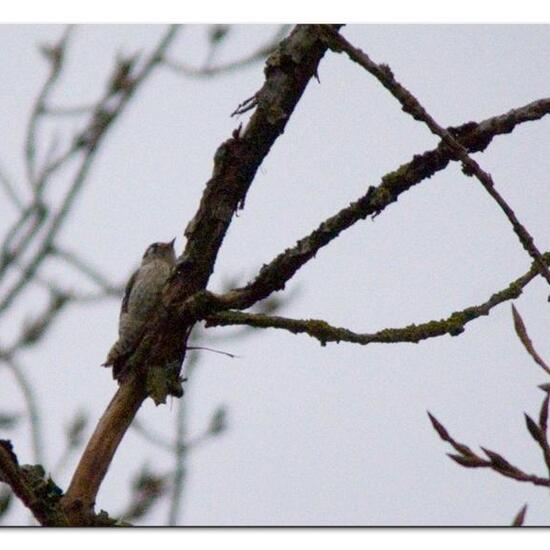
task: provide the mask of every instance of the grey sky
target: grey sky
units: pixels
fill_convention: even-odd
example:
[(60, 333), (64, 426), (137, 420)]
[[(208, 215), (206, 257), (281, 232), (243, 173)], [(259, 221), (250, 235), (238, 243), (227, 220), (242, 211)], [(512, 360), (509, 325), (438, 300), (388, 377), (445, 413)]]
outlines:
[[(322, 348), (312, 338), (271, 330), (220, 345), (241, 357), (234, 360), (208, 353), (186, 398), (190, 412), (190, 435), (201, 432), (214, 408), (224, 402), (229, 410), (229, 431), (192, 453), (182, 515), (183, 524), (507, 525), (524, 502), (530, 503), (527, 524), (548, 524), (548, 502), (544, 489), (521, 485), (489, 472), (461, 469), (444, 455), (451, 450), (434, 433), (425, 412), (432, 411), (461, 442), (498, 451), (526, 471), (543, 475), (544, 465), (524, 426), (523, 411), (536, 416), (543, 396), (536, 385), (547, 381), (524, 352), (513, 331), (509, 304), (503, 304), (485, 318), (472, 322), (459, 338), (444, 337), (419, 344), (357, 346), (343, 343)], [(375, 219), (356, 224), (318, 254), (287, 286), (296, 295), (282, 313), (297, 318), (319, 318), (363, 333), (441, 318), (460, 308), (480, 303), (528, 269), (530, 261), (505, 218), (478, 183), (454, 165), (412, 189)], [(160, 69), (112, 131), (60, 241), (80, 251), (114, 280), (124, 280), (150, 242), (176, 237), (180, 252), (183, 229), (196, 209), (217, 147), (239, 123), (228, 115), (259, 88), (263, 80), (262, 63), (216, 79), (191, 80)], [(327, 54), (319, 67), (320, 84), (311, 81), (290, 122), (257, 175), (243, 211), (234, 221), (222, 248), (212, 286), (215, 291), (227, 277), (249, 278), (267, 261), (377, 183), (384, 174), (438, 143), (425, 127), (402, 112), (397, 101), (370, 76), (342, 55)], [(439, 123), (446, 126), (489, 117), (549, 95), (550, 26), (350, 25), (342, 32), (376, 61), (390, 64), (397, 78), (413, 92)], [(119, 304), (112, 300), (92, 307), (71, 307), (42, 345), (24, 355), (25, 370), (33, 379), (45, 418), (47, 466), (59, 456), (64, 426), (77, 409), (85, 409), (95, 422), (116, 390), (109, 371), (98, 368), (115, 338)], [(550, 250), (547, 214), (550, 208), (548, 139), (549, 117), (497, 138), (478, 159), (531, 232), (540, 250)], [(61, 26), (1, 26), (0, 31), (0, 66), (2, 70), (0, 164), (22, 181), (21, 153), (26, 117), (47, 68), (34, 46), (59, 37)], [(101, 91), (117, 51), (129, 53), (152, 46), (164, 27), (111, 25), (76, 28), (64, 80), (55, 96), (59, 105), (77, 105), (93, 101)], [(115, 515), (127, 502), (128, 478), (146, 461), (158, 472), (172, 467), (172, 459), (131, 432), (121, 446), (100, 493), (97, 506)], [(548, 286), (536, 279), (516, 303), (541, 354), (548, 358)], [(239, 56), (270, 35), (272, 27), (237, 27), (220, 53), (220, 62)], [(203, 27), (185, 28), (170, 53), (182, 61), (199, 64), (205, 56)], [(148, 402), (137, 417), (154, 431), (171, 437), (176, 404), (156, 408)], [(5, 369), (0, 368), (0, 410), (21, 407), (19, 393)], [(13, 319), (0, 328), (0, 341), (9, 340), (20, 321), (34, 311), (39, 295), (28, 294)], [(22, 463), (31, 460), (27, 431), (20, 429), (12, 439)], [(81, 285), (81, 277), (49, 265), (47, 271), (68, 285)], [(167, 509), (163, 504), (145, 519), (147, 524), (165, 523)], [(14, 214), (2, 196), (0, 214), (4, 228)], [(13, 524), (27, 521), (19, 505), (8, 517)], [(65, 487), (74, 465), (57, 481)]]

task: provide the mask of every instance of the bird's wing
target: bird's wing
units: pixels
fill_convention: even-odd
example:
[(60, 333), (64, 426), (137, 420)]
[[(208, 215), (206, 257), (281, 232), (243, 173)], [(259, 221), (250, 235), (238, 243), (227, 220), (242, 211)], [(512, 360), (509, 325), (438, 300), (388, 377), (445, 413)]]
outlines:
[(129, 280), (126, 286), (122, 302), (120, 315), (127, 313), (128, 309), (129, 298), (132, 290), (136, 281), (139, 269), (137, 269), (132, 275)]

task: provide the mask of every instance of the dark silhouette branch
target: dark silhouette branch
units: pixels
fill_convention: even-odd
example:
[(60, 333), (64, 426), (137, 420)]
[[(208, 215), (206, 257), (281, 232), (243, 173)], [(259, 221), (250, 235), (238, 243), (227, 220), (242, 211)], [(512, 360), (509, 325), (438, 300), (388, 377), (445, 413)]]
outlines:
[(475, 176), (505, 214), (510, 222), (523, 247), (537, 263), (544, 278), (550, 283), (550, 272), (544, 262), (541, 254), (535, 245), (532, 237), (525, 227), (520, 222), (512, 209), (495, 188), (491, 175), (484, 171), (476, 161), (470, 157), (467, 149), (447, 130), (438, 124), (413, 95), (401, 84), (396, 80), (389, 66), (374, 63), (366, 53), (350, 44), (338, 31), (326, 26), (319, 26), (320, 34), (327, 37), (327, 42), (334, 51), (343, 51), (354, 61), (363, 67), (378, 80), (401, 103), (403, 111), (411, 115), (414, 119), (424, 122), (433, 133), (441, 138), (443, 142), (452, 152), (454, 157), (462, 162), (464, 173), (469, 176)]
[[(520, 296), (524, 287), (540, 273), (537, 265), (533, 264), (529, 271), (513, 281), (505, 288), (495, 293), (485, 302), (476, 306), (471, 306), (453, 313), (445, 319), (428, 321), (417, 325), (413, 324), (402, 328), (387, 328), (374, 333), (357, 333), (345, 328), (332, 326), (324, 320), (314, 319), (292, 319), (283, 317), (234, 311), (224, 311), (205, 317), (206, 327), (245, 325), (257, 328), (273, 328), (285, 330), (294, 334), (304, 333), (316, 339), (323, 345), (332, 342), (346, 342), (364, 345), (375, 343), (395, 343), (404, 342), (417, 343), (423, 340), (448, 334), (454, 336), (461, 334), (465, 329), (466, 324), (482, 316), (488, 315), (493, 308), (506, 301), (512, 300)], [(544, 255), (544, 260), (550, 264), (550, 252)]]
[[(246, 309), (275, 292), (284, 289), (286, 284), (303, 265), (315, 257), (319, 250), (334, 240), (342, 232), (360, 220), (378, 215), (388, 206), (397, 201), (401, 194), (447, 167), (452, 158), (452, 152), (441, 143), (437, 148), (415, 156), (412, 160), (384, 176), (378, 186), (369, 188), (366, 194), (333, 216), (327, 219), (314, 231), (283, 252), (263, 267), (255, 279), (243, 287), (235, 289), (217, 297), (217, 308), (222, 309)], [(496, 136), (509, 133), (519, 124), (539, 119), (550, 113), (550, 98), (536, 101), (504, 114), (495, 116), (478, 123), (472, 122), (449, 129), (471, 153), (483, 151)], [(209, 313), (216, 313), (214, 307)]]

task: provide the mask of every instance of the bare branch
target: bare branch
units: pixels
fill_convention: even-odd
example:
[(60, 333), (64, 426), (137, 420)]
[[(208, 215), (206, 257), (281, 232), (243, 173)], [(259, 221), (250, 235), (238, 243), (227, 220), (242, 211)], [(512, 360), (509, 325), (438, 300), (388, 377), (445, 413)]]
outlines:
[(12, 357), (23, 348), (33, 346), (44, 337), (47, 331), (71, 299), (70, 295), (61, 292), (53, 289), (50, 293), (50, 299), (48, 304), (41, 313), (35, 317), (24, 322), (20, 335), (12, 345), (4, 351), (4, 355)]
[(545, 264), (539, 251), (535, 245), (532, 237), (526, 229), (520, 222), (511, 208), (497, 191), (491, 176), (481, 168), (477, 162), (469, 156), (468, 151), (450, 132), (438, 124), (413, 95), (402, 85), (395, 78), (390, 68), (386, 65), (379, 65), (372, 61), (367, 54), (351, 45), (338, 31), (322, 24), (319, 28), (322, 35), (327, 37), (327, 42), (334, 51), (345, 51), (349, 57), (378, 79), (383, 86), (401, 103), (403, 110), (417, 120), (424, 122), (434, 134), (439, 136), (457, 159), (462, 162), (464, 173), (470, 176), (474, 175), (505, 214), (512, 225), (516, 234), (524, 248), (538, 264), (541, 273), (550, 285), (550, 272)]
[(131, 423), (131, 429), (149, 443), (151, 443), (155, 448), (172, 453), (178, 450), (177, 446), (153, 431), (144, 426), (140, 420), (137, 418)]
[[(7, 292), (0, 304), (0, 313), (8, 308), (35, 275), (39, 267), (52, 250), (58, 233), (67, 217), (74, 202), (83, 187), (102, 140), (113, 123), (121, 114), (131, 98), (150, 73), (159, 63), (164, 52), (175, 38), (177, 31), (177, 25), (172, 25), (161, 39), (141, 70), (134, 78), (128, 81), (125, 88), (109, 91), (118, 94), (118, 104), (110, 110), (106, 110), (103, 105), (107, 98), (100, 101), (92, 119), (80, 138), (74, 141), (70, 148), (55, 161), (44, 168), (39, 181), (36, 185), (42, 189), (46, 181), (58, 167), (62, 165), (78, 152), (82, 152), (82, 159), (69, 188), (60, 206), (52, 216), (49, 226), (37, 250), (24, 269), (22, 275)], [(27, 245), (36, 230), (24, 241)], [(30, 216), (34, 210), (34, 205), (27, 216)], [(13, 258), (16, 254), (12, 252), (8, 258)], [(41, 225), (44, 220), (40, 220), (36, 225)], [(22, 250), (18, 250), (17, 254), (21, 254)]]
[[(319, 250), (331, 242), (342, 232), (360, 220), (378, 215), (388, 206), (398, 200), (399, 196), (415, 185), (447, 167), (452, 158), (451, 152), (441, 143), (436, 149), (414, 156), (412, 160), (384, 176), (378, 187), (370, 187), (366, 194), (333, 216), (324, 221), (317, 229), (280, 254), (262, 268), (256, 279), (245, 286), (223, 294), (223, 309), (245, 309), (266, 298), (272, 293), (285, 288), (286, 284), (303, 265), (316, 256)], [(473, 122), (449, 129), (470, 152), (482, 151), (489, 145), (495, 136), (510, 133), (517, 125), (541, 118), (550, 113), (550, 98), (536, 101), (504, 114), (495, 116), (478, 123)]]
[[(21, 212), (18, 219), (7, 232), (3, 240), (0, 252), (0, 281), (5, 276), (9, 267), (14, 263), (20, 265), (18, 260), (35, 237), (42, 226), (48, 214), (47, 209), (43, 203), (35, 200)], [(12, 243), (19, 237), (18, 242)], [(24, 231), (23, 235), (19, 234)]]
[[(173, 475), (171, 481), (171, 488), (170, 501), (168, 513), (168, 526), (177, 526), (180, 515), (181, 506), (187, 470), (187, 461), (188, 453), (190, 449), (187, 443), (187, 413), (188, 409), (187, 400), (179, 399), (178, 408), (175, 424), (175, 445)], [(186, 367), (186, 373), (188, 380), (193, 380), (193, 376), (201, 359), (198, 353), (190, 353)]]
[(95, 109), (95, 105), (86, 105), (69, 107), (61, 106), (51, 106), (51, 105), (44, 108), (43, 113), (45, 116), (62, 117), (68, 117), (90, 115), (93, 111)]
[(48, 97), (61, 74), (64, 65), (65, 55), (69, 37), (71, 31), (71, 27), (67, 26), (63, 35), (57, 44), (53, 46), (44, 46), (42, 50), (44, 54), (48, 59), (50, 63), (50, 72), (33, 106), (27, 129), (25, 144), (25, 154), (27, 177), (31, 188), (35, 186), (37, 128), (39, 120), (45, 109), (45, 105)]
[(6, 293), (2, 301), (0, 301), (0, 313), (4, 311), (10, 306), (20, 293), (34, 277), (39, 267), (47, 256), (49, 255), (55, 239), (68, 214), (75, 199), (83, 186), (94, 158), (96, 149), (95, 149), (85, 156), (69, 190), (66, 194), (60, 207), (54, 215), (45, 235), (38, 249), (27, 265), (23, 268), (23, 272), (19, 279)]
[[(357, 333), (345, 328), (335, 327), (323, 320), (311, 319), (302, 320), (261, 314), (245, 313), (238, 311), (222, 311), (205, 317), (206, 327), (244, 325), (259, 328), (273, 328), (285, 330), (295, 334), (305, 333), (319, 341), (323, 346), (330, 342), (348, 342), (363, 345), (374, 343), (391, 343), (406, 342), (417, 343), (423, 340), (448, 334), (454, 336), (461, 334), (464, 330), (465, 325), (481, 316), (487, 316), (493, 308), (503, 302), (517, 298), (528, 283), (539, 274), (538, 266), (533, 265), (529, 271), (512, 282), (505, 288), (495, 293), (485, 302), (476, 306), (472, 306), (453, 313), (446, 319), (428, 321), (417, 325), (413, 324), (402, 328), (387, 328), (374, 333)], [(550, 264), (550, 253), (545, 253), (544, 258)]]
[(144, 381), (138, 377), (133, 378), (119, 388), (99, 422), (81, 457), (68, 489), (62, 501), (62, 505), (69, 517), (75, 519), (77, 524), (83, 521), (92, 512), (97, 493), (117, 448), (143, 401), (147, 395)]
[(289, 37), (281, 42), (279, 48), (266, 62), (266, 80), (261, 90), (256, 93), (257, 108), (242, 134), (238, 128), (232, 137), (219, 147), (215, 156), (213, 178), (207, 183), (198, 211), (185, 230), (188, 241), (180, 262), (180, 272), (188, 272), (192, 266), (196, 279), (191, 290), (196, 291), (205, 287), (212, 272), (219, 248), (235, 212), (244, 206), (246, 195), (258, 168), (276, 140), (282, 134), (295, 107), (326, 50), (326, 46), (316, 37), (314, 29), (310, 26), (299, 24)]
[(128, 509), (120, 516), (123, 522), (135, 521), (145, 516), (167, 491), (169, 486), (165, 476), (152, 473), (145, 464), (132, 482), (132, 495), (130, 504)]
[(0, 184), (4, 190), (6, 195), (21, 213), (25, 208), (24, 201), (19, 195), (18, 191), (16, 190), (16, 186), (13, 182), (11, 177), (6, 173), (5, 169), (0, 166)]
[(86, 428), (88, 421), (88, 416), (81, 410), (75, 413), (72, 417), (70, 423), (66, 426), (65, 431), (66, 441), (64, 450), (61, 453), (51, 470), (53, 476), (57, 477), (65, 467), (72, 454), (80, 447), (83, 441), (83, 433)]
[[(177, 526), (180, 514), (180, 510), (185, 480), (187, 471), (186, 464), (186, 460), (188, 453), (188, 448), (185, 441), (187, 429), (186, 422), (185, 423), (187, 408), (186, 400), (180, 399), (178, 405), (178, 409), (175, 427), (176, 432), (174, 460), (175, 464), (171, 482), (172, 488), (170, 498), (170, 504), (168, 514), (168, 526)], [(192, 355), (196, 358), (196, 353)]]

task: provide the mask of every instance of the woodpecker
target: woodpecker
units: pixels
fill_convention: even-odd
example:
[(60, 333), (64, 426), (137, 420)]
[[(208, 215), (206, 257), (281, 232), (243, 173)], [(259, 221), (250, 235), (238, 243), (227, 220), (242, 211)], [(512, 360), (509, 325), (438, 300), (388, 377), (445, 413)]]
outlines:
[(113, 376), (117, 378), (121, 368), (117, 365), (118, 361), (134, 349), (146, 323), (159, 305), (162, 289), (171, 273), (176, 261), (173, 239), (170, 243), (153, 243), (146, 249), (140, 266), (128, 281), (122, 303), (119, 321), (119, 333), (118, 340), (112, 347), (103, 366), (113, 365)]

